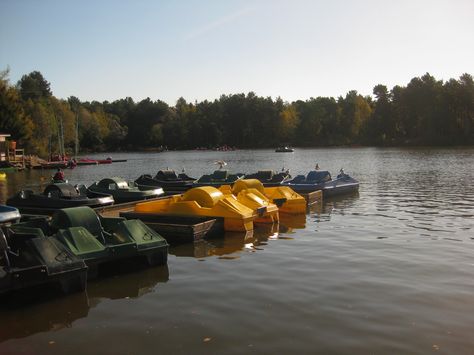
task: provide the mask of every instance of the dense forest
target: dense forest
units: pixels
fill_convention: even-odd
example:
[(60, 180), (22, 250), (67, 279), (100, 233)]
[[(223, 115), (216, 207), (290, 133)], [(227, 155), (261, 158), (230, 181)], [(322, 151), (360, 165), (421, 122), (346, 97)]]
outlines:
[(149, 98), (136, 102), (129, 97), (111, 102), (81, 102), (78, 98), (58, 99), (52, 93), (49, 83), (38, 70), (25, 75), (14, 85), (9, 82), (9, 71), (0, 71), (0, 132), (9, 133), (30, 154), (36, 154), (45, 157), (51, 152), (73, 154), (78, 141), (80, 151), (106, 151), (156, 149), (166, 145), (169, 149), (210, 148), (225, 145), (241, 148), (266, 148), (286, 144), (304, 147), (347, 145), (395, 146), (412, 145), (474, 145), (474, 82), (471, 74), (463, 74), (458, 80), (454, 79), (444, 82), (428, 74), (414, 78), (405, 86), (395, 86), (390, 90), (380, 83), (373, 88), (373, 97), (360, 95), (357, 91), (350, 91), (344, 96), (311, 98), (305, 101), (285, 102), (281, 98), (261, 97), (254, 93), (223, 95), (217, 100), (188, 103), (181, 97), (173, 107), (160, 100), (154, 101)]

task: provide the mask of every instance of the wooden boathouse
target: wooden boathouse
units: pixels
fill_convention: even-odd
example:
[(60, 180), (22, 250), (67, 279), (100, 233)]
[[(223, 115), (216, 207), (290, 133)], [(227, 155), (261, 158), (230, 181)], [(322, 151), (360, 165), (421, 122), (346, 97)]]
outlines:
[(0, 167), (15, 167), (21, 169), (25, 169), (25, 161), (26, 161), (24, 153), (24, 149), (17, 149), (17, 142), (7, 139), (12, 136), (10, 134), (0, 133)]

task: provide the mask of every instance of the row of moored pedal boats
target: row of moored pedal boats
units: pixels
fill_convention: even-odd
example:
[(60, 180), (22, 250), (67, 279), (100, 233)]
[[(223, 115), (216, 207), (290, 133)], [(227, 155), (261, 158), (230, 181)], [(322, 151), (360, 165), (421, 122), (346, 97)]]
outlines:
[[(7, 206), (0, 206), (0, 293), (42, 284), (56, 283), (65, 293), (86, 288), (87, 277), (96, 277), (101, 264), (112, 261), (133, 258), (144, 260), (147, 265), (161, 265), (167, 262), (168, 242), (173, 242), (176, 235), (181, 233), (180, 227), (192, 224), (195, 239), (204, 235), (208, 230), (248, 232), (257, 224), (279, 223), (280, 215), (305, 215), (308, 201), (300, 194), (315, 193), (319, 198), (358, 190), (358, 182), (342, 172), (334, 181), (328, 172), (315, 170), (304, 176), (298, 176), (292, 179), (287, 172), (260, 171), (253, 175), (231, 174), (226, 170), (221, 169), (197, 179), (167, 169), (159, 171), (155, 176), (142, 175), (131, 184), (120, 178), (106, 178), (89, 186), (73, 186), (65, 182), (49, 184), (41, 194), (26, 190), (21, 191), (7, 201)], [(115, 213), (112, 218), (106, 214), (109, 209)], [(199, 219), (199, 223), (188, 221), (193, 218)]]

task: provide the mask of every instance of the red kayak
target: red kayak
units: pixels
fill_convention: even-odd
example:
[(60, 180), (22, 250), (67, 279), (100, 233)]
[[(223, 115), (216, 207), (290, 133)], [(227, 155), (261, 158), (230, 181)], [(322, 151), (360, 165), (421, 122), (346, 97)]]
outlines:
[(85, 158), (79, 158), (77, 161), (77, 165), (95, 165), (99, 164), (97, 160), (93, 159)]
[(97, 164), (111, 164), (112, 162), (112, 160), (110, 159), (100, 159), (96, 161), (99, 163)]

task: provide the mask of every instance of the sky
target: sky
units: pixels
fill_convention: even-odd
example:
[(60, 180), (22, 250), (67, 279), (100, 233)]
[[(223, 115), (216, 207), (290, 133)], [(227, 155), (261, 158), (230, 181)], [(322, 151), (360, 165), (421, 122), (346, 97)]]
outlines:
[(303, 100), (320, 96), (343, 96), (351, 89), (370, 96), (375, 85), (384, 83), (389, 89), (396, 85), (405, 85), (413, 78), (428, 72), (437, 79), (448, 80), (466, 73), (474, 74), (474, 0), (334, 0), (330, 1), (308, 0), (183, 0), (179, 1), (139, 0), (0, 0), (0, 70), (10, 69), (10, 82), (15, 83), (24, 75), (37, 69), (49, 81), (54, 95), (61, 98), (75, 96), (84, 101), (109, 101), (129, 97), (137, 101), (147, 98), (164, 101), (173, 106), (181, 96), (188, 101), (214, 100), (223, 94), (255, 92), (259, 96), (280, 97), (286, 101)]

